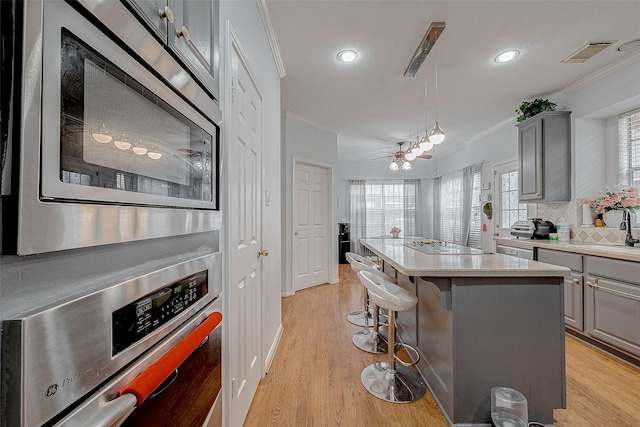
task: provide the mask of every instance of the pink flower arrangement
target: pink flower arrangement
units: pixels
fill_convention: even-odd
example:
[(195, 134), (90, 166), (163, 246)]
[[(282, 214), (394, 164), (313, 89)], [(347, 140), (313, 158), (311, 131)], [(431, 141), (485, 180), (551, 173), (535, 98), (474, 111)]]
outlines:
[(393, 233), (399, 233), (403, 231), (399, 228), (394, 226), (391, 230), (390, 232)]
[(640, 193), (638, 189), (634, 187), (621, 187), (615, 191), (609, 188), (605, 188), (601, 193), (602, 194), (599, 198), (589, 200), (589, 205), (596, 210), (597, 213), (603, 213), (612, 210), (622, 210), (626, 208), (635, 208), (640, 206)]

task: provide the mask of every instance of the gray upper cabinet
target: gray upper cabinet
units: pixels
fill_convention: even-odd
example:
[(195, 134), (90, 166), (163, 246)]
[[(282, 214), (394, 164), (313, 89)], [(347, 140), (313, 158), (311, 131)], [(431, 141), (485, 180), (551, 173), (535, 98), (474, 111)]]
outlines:
[(218, 51), (217, 35), (218, 9), (218, 0), (122, 0), (139, 19), (178, 59), (193, 76), (209, 93), (214, 99), (219, 100)]
[(570, 111), (565, 111), (541, 113), (518, 124), (518, 154), (520, 178), (519, 183), (519, 201), (524, 202), (536, 201), (551, 202), (569, 201), (571, 196), (570, 182), (571, 170)]

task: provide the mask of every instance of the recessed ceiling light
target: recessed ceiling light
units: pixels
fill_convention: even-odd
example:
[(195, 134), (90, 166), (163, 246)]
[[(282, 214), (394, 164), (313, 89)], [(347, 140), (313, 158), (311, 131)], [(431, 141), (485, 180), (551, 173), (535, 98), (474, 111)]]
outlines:
[(352, 50), (346, 50), (339, 52), (337, 56), (338, 58), (341, 62), (349, 63), (354, 62), (358, 55), (357, 52), (356, 52)]
[(494, 60), (498, 63), (503, 63), (511, 61), (519, 55), (519, 52), (515, 50), (510, 50), (512, 51), (507, 51), (496, 56)]
[(640, 45), (640, 39), (636, 39), (630, 41), (623, 44), (617, 48), (618, 51), (623, 52), (632, 50), (637, 49)]

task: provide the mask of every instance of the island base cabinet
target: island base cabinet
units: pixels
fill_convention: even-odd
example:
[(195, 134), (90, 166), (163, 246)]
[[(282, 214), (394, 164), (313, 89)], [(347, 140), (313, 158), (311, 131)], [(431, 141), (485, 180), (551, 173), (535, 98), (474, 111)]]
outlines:
[(529, 278), (525, 277), (503, 278), (421, 278), (417, 281), (418, 309), (418, 348), (423, 358), (418, 367), (451, 425), (478, 426), (491, 424), (491, 388), (495, 386), (509, 387), (520, 391), (527, 397), (530, 419), (549, 424), (553, 424), (553, 409), (566, 408), (564, 352), (563, 278)]
[(636, 356), (640, 357), (640, 286), (598, 277), (589, 276), (585, 288), (586, 294), (585, 303), (586, 325), (585, 332), (592, 337), (612, 345)]

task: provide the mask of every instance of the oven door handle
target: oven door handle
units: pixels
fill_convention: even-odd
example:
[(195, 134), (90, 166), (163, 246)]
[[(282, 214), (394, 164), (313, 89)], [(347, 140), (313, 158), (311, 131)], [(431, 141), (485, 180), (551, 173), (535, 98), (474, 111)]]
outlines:
[(143, 403), (146, 398), (181, 365), (210, 333), (219, 326), (222, 320), (222, 314), (219, 312), (215, 312), (210, 315), (198, 326), (174, 347), (162, 357), (139, 374), (135, 379), (125, 386), (118, 392), (118, 396), (123, 396), (130, 393), (136, 397), (137, 406)]

